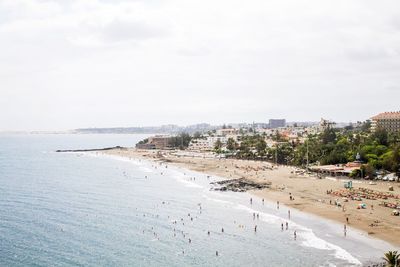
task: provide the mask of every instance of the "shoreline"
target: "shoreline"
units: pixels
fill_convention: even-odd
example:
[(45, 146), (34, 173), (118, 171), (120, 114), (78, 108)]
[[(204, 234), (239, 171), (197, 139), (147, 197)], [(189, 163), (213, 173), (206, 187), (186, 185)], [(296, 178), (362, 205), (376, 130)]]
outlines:
[[(291, 208), (326, 219), (339, 224), (345, 224), (364, 233), (369, 237), (386, 241), (395, 247), (400, 246), (400, 218), (390, 215), (392, 209), (378, 205), (379, 200), (363, 200), (362, 203), (367, 203), (367, 209), (356, 209), (360, 201), (351, 200), (344, 204), (345, 210), (328, 203), (335, 198), (325, 192), (329, 190), (338, 190), (343, 188), (343, 181), (335, 178), (321, 179), (299, 176), (291, 173), (293, 167), (283, 166), (272, 168), (270, 163), (264, 162), (233, 159), (224, 159), (183, 156), (175, 153), (175, 151), (160, 151), (154, 150), (120, 149), (119, 148), (99, 152), (103, 154), (132, 158), (137, 158), (157, 162), (168, 163), (175, 166), (202, 173), (217, 176), (226, 180), (242, 178), (257, 183), (271, 182), (271, 187), (260, 190), (251, 190), (247, 192), (260, 198), (264, 198), (272, 202), (277, 202)], [(354, 189), (360, 187), (387, 191), (388, 183), (382, 182), (375, 185), (370, 185), (365, 181), (353, 180)], [(394, 187), (394, 194), (400, 194), (400, 184), (391, 183)], [(349, 218), (349, 223), (346, 223), (346, 218)], [(374, 209), (369, 208), (372, 203)], [(294, 200), (289, 199), (290, 194)]]

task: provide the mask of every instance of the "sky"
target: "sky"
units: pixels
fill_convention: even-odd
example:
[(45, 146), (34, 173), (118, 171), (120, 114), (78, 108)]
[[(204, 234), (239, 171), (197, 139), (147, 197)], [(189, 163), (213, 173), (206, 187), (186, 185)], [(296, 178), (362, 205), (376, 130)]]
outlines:
[(53, 0), (0, 0), (0, 131), (15, 130), (63, 130), (88, 127), (146, 126), (168, 124), (188, 125), (203, 122), (214, 124), (241, 122), (266, 122), (271, 118), (285, 118), (289, 121), (318, 121), (323, 118), (341, 122), (362, 121), (380, 112), (400, 110), (400, 0), (338, 0), (333, 1), (317, 0), (204, 0), (200, 1), (182, 0)]

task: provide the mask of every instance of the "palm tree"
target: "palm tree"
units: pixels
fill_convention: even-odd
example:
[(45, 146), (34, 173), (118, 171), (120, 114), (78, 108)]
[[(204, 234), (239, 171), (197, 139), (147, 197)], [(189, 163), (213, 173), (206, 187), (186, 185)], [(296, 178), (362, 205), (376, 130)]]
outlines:
[(391, 267), (397, 267), (400, 262), (400, 258), (399, 260), (400, 254), (396, 254), (399, 252), (395, 251), (389, 251), (383, 255), (385, 255), (386, 256), (382, 258), (387, 262), (386, 266)]

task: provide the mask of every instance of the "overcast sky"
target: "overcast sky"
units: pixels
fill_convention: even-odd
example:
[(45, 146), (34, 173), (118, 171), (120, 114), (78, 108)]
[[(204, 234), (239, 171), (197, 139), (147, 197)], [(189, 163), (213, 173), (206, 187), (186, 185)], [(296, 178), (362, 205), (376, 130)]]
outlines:
[(228, 122), (264, 122), (271, 118), (285, 118), (290, 121), (318, 121), (321, 117), (344, 122), (364, 120), (378, 112), (400, 110), (400, 1), (338, 0), (333, 1), (269, 0), (203, 0), (199, 1), (179, 0), (138, 0), (134, 1), (112, 0), (0, 0), (0, 130), (59, 130), (85, 127), (140, 126), (172, 123), (183, 125), (205, 122), (214, 124)]

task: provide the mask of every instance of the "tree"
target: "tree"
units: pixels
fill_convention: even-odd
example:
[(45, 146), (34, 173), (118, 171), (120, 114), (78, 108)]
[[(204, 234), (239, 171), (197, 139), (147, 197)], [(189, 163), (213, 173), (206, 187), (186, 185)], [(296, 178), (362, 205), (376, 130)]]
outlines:
[(371, 122), (372, 121), (368, 120), (366, 121), (363, 123), (362, 123), (361, 127), (361, 131), (365, 132), (369, 132), (371, 127)]
[(193, 139), (198, 139), (202, 138), (202, 134), (201, 133), (197, 131), (197, 133), (196, 131), (193, 135)]
[(371, 179), (375, 176), (375, 169), (373, 165), (369, 164), (365, 164), (361, 166), (361, 170), (363, 174), (363, 177), (361, 178), (368, 177)]
[(397, 251), (389, 251), (384, 254), (383, 260), (385, 260), (387, 264), (386, 266), (391, 267), (397, 267), (400, 262), (399, 256), (400, 256)]
[(148, 138), (145, 139), (140, 141), (139, 140), (138, 144), (147, 144), (148, 142)]
[(218, 151), (219, 150), (221, 149), (223, 144), (222, 143), (220, 139), (217, 139), (217, 140), (214, 145), (214, 149)]
[(372, 137), (376, 140), (379, 144), (387, 146), (388, 144), (388, 132), (383, 128), (377, 128), (374, 133)]
[(183, 133), (183, 132), (175, 136), (170, 138), (169, 143), (170, 146), (175, 147), (180, 149), (184, 149), (188, 147), (190, 142), (192, 138), (188, 133)]
[(320, 137), (323, 144), (333, 143), (336, 139), (336, 135), (335, 130), (330, 127), (328, 127), (321, 133), (321, 137)]
[(397, 175), (400, 180), (400, 145), (398, 145), (394, 148), (393, 152), (392, 161), (393, 159), (392, 167), (392, 171), (396, 172)]
[(227, 149), (231, 151), (232, 151), (236, 150), (237, 146), (237, 144), (233, 138), (228, 138), (227, 143)]
[(264, 139), (260, 139), (256, 144), (256, 148), (258, 156), (262, 156), (261, 157), (265, 156), (266, 151), (266, 147), (267, 147), (266, 143)]

